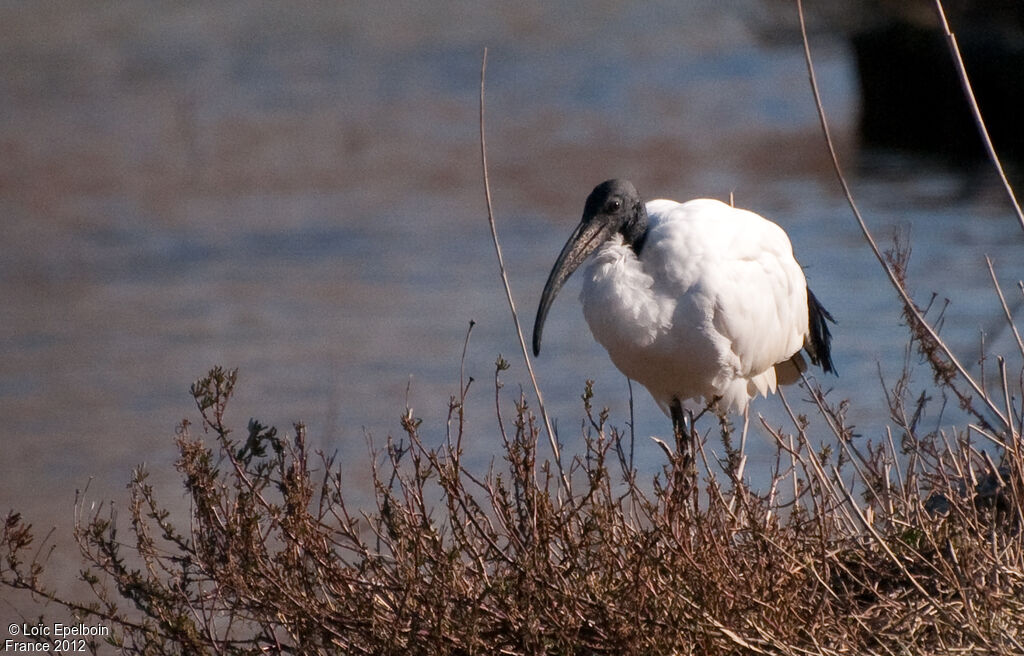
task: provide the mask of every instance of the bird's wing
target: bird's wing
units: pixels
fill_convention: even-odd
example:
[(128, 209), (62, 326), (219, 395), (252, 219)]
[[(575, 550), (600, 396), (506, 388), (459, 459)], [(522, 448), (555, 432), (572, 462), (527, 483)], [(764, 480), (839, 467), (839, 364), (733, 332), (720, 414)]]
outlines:
[(678, 311), (695, 312), (699, 317), (676, 317), (677, 322), (700, 326), (717, 344), (720, 362), (731, 375), (750, 378), (789, 358), (801, 348), (808, 329), (808, 311), (805, 280), (801, 268), (794, 259), (790, 242), (782, 228), (756, 214), (707, 199), (700, 199), (681, 204), (668, 201), (654, 201), (648, 205), (657, 252), (651, 253), (652, 269), (665, 271), (661, 284), (665, 293), (688, 299), (690, 303), (680, 303)]

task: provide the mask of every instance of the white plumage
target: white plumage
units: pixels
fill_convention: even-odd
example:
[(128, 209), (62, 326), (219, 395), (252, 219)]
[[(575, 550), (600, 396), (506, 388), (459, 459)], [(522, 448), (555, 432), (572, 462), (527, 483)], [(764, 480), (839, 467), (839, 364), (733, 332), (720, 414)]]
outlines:
[(666, 200), (651, 201), (646, 207), (650, 221), (648, 238), (640, 259), (618, 234), (604, 242), (586, 268), (581, 298), (584, 316), (594, 336), (625, 375), (645, 386), (666, 412), (673, 397), (685, 400), (719, 398), (723, 410), (741, 412), (757, 393), (767, 394), (776, 390), (775, 365), (792, 357), (801, 347), (809, 327), (805, 277), (793, 257), (790, 242), (781, 228), (757, 215), (713, 200), (701, 199), (681, 204)]
[(666, 414), (673, 414), (687, 400), (707, 404), (717, 399), (719, 412), (743, 412), (754, 396), (774, 393), (778, 384), (795, 382), (806, 366), (799, 352), (805, 347), (812, 361), (833, 372), (826, 319), (832, 320), (810, 292), (785, 231), (776, 224), (754, 213), (704, 198), (683, 203), (657, 199), (644, 205), (630, 182), (613, 180), (600, 184), (588, 198), (583, 219), (556, 261), (542, 298), (534, 331), (534, 351), (538, 354), (543, 323), (553, 298), (568, 276), (591, 254), (580, 297), (587, 325), (622, 373), (645, 386)]

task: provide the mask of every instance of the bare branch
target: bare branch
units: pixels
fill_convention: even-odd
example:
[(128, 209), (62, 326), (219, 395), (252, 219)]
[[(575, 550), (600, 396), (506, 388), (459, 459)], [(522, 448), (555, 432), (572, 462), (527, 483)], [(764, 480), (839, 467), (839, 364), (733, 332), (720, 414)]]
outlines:
[(492, 204), (487, 163), (485, 132), (485, 110), (484, 97), (487, 57), (487, 51), (485, 47), (482, 58), (480, 84), (480, 110), (479, 115), (481, 159), (488, 220), (499, 266), (500, 275), (506, 295), (521, 350), (538, 403), (538, 406), (563, 487), (568, 492), (570, 488), (568, 479), (562, 464), (557, 438), (552, 428), (534, 371), (523, 334), (505, 269), (503, 257), (497, 233)]
[(934, 0), (936, 10), (941, 23), (944, 34), (956, 67), (958, 76), (966, 98), (970, 106), (974, 120), (990, 161), (995, 168), (1010, 201), (1022, 230), (1024, 230), (1024, 213), (1008, 180), (987, 129), (964, 64), (956, 38), (949, 26), (941, 0)]
[(906, 312), (914, 324), (911, 328), (918, 327), (938, 347), (963, 379), (984, 402), (988, 410), (995, 415), (1003, 426), (1008, 426), (1008, 420), (994, 403), (990, 401), (980, 385), (973, 378), (923, 315), (911, 298), (907, 289), (887, 262), (865, 222), (855, 202), (841, 167), (822, 104), (810, 50), (803, 10), (802, 0), (797, 0), (797, 5), (806, 62), (810, 83), (819, 120), (836, 175), (862, 234), (890, 282), (901, 298)]

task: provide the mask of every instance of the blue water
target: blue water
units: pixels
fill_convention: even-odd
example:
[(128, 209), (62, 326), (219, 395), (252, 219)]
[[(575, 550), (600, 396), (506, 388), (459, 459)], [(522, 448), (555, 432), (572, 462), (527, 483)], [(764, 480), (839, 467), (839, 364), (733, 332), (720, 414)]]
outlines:
[[(178, 504), (172, 437), (181, 418), (197, 419), (187, 387), (214, 364), (240, 368), (240, 388), (228, 417), (240, 431), (251, 415), (284, 428), (304, 420), (314, 446), (339, 454), (355, 485), (366, 482), (366, 441), (397, 433), (406, 402), (422, 420), (427, 443), (442, 443), (449, 397), (457, 393), (463, 342), (470, 320), (475, 321), (464, 368), (474, 381), (468, 402), (467, 462), (482, 469), (499, 452), (492, 367), (499, 353), (511, 362), (500, 401), (507, 414), (527, 381), (508, 315), (486, 224), (478, 149), (477, 98), (482, 47), (490, 47), (487, 94), (490, 174), (501, 239), (523, 326), (529, 332), (542, 285), (592, 186), (611, 176), (629, 177), (650, 197), (730, 197), (785, 226), (816, 294), (837, 318), (834, 347), (840, 377), (823, 379), (834, 399), (851, 398), (849, 417), (866, 439), (881, 436), (887, 416), (878, 374), (892, 381), (901, 369), (906, 341), (896, 299), (858, 233), (825, 157), (799, 45), (787, 28), (767, 21), (756, 2), (710, 6), (603, 7), (599, 13), (569, 2), (524, 8), (492, 3), (453, 8), (413, 3), (314, 5), (295, 10), (239, 2), (187, 9), (106, 3), (82, 13), (22, 5), (0, 8), (0, 214), (4, 220), (0, 258), (0, 438), (7, 449), (0, 467), (0, 505), (20, 508), (41, 524), (68, 528), (74, 491), (91, 479), (94, 498), (122, 498), (132, 466), (145, 461)], [(884, 244), (901, 227), (913, 242), (912, 287), (918, 298), (950, 298), (943, 332), (973, 367), (983, 329), (991, 351), (1012, 353), (982, 258), (990, 254), (1009, 293), (1024, 275), (1023, 240), (989, 171), (961, 172), (908, 157), (863, 154), (855, 143), (855, 76), (841, 36), (826, 31), (814, 35), (823, 94), (857, 201)], [(613, 425), (628, 422), (626, 382), (590, 337), (575, 299), (580, 282), (572, 280), (552, 308), (537, 371), (568, 455), (578, 451), (584, 380), (596, 380), (597, 405), (610, 407)], [(637, 458), (646, 473), (658, 471), (662, 456), (647, 436), (668, 434), (668, 421), (640, 388), (636, 388)], [(752, 476), (767, 468), (769, 438), (757, 431), (751, 438)], [(774, 423), (784, 422), (777, 399), (752, 406)], [(789, 399), (812, 413), (794, 388)]]

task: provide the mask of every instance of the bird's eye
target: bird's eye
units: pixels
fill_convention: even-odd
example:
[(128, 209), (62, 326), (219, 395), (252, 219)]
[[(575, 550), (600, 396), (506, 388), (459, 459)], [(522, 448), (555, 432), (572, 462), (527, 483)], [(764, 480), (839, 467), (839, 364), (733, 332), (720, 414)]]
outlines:
[(606, 208), (606, 212), (618, 212), (621, 208), (621, 201), (618, 199), (612, 199), (607, 202)]

